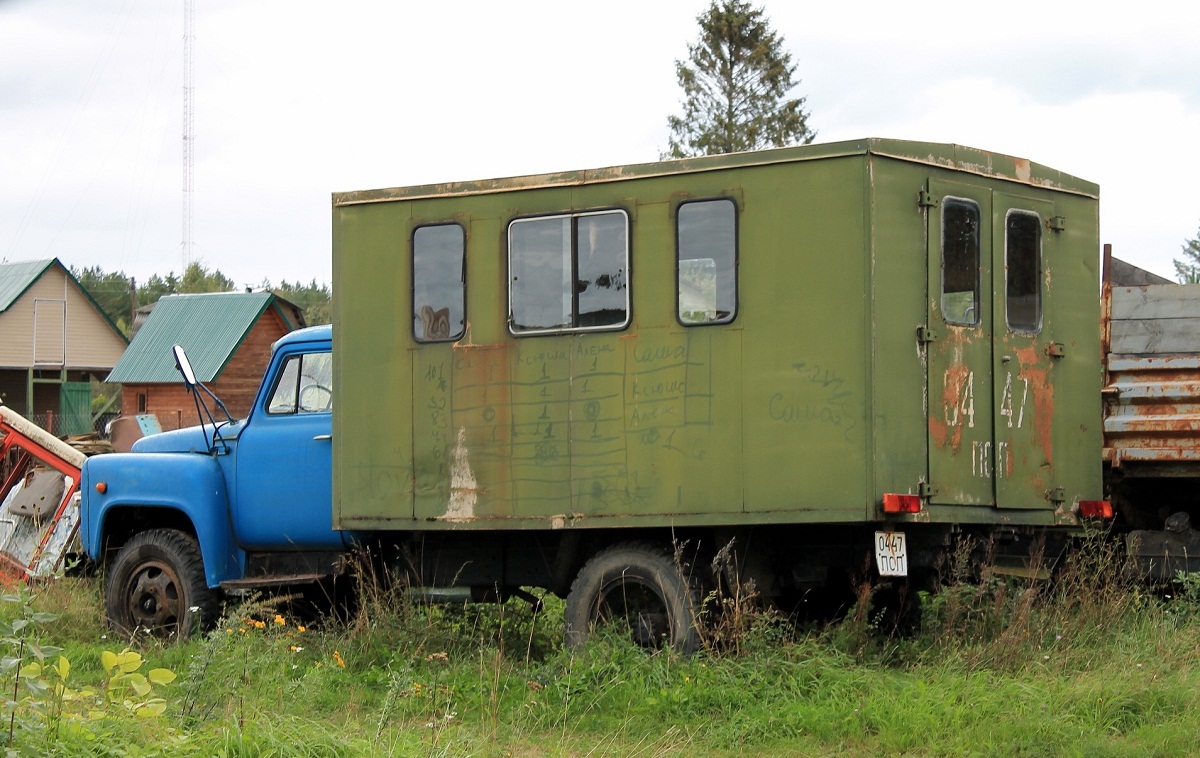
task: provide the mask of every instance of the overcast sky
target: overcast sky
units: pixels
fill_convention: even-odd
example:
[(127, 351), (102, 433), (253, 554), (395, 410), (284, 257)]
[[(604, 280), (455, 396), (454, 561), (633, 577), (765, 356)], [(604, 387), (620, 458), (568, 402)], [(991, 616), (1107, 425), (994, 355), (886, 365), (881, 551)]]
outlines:
[[(389, 1), (195, 0), (193, 257), (244, 286), (271, 280), (330, 281), (330, 196), (332, 192), (655, 161), (667, 143), (666, 117), (680, 109), (673, 61), (685, 57), (706, 0), (610, 0), (600, 2)], [(875, 137), (952, 142), (1031, 159), (1101, 185), (1101, 241), (1113, 243), (1116, 255), (1170, 277), (1182, 243), (1200, 230), (1200, 43), (1200, 4), (1145, 0), (1120, 13), (1096, 2), (912, 3), (811, 3), (765, 0), (766, 11), (791, 52), (819, 142)], [(59, 256), (68, 266), (100, 266), (138, 277), (183, 270), (182, 174), (183, 0), (0, 0), (0, 259), (15, 261)]]

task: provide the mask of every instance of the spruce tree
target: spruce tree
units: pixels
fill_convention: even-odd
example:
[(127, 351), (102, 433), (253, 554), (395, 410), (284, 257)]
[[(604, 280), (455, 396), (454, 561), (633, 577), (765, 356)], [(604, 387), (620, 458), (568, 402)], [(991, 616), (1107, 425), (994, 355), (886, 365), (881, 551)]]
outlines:
[(688, 61), (676, 61), (677, 78), (684, 95), (682, 115), (668, 117), (671, 133), (669, 148), (662, 157), (680, 158), (810, 143), (816, 134), (807, 124), (809, 114), (804, 111), (805, 98), (789, 96), (799, 82), (794, 77), (796, 67), (783, 45), (783, 39), (772, 30), (763, 10), (740, 0), (715, 0), (697, 19), (700, 29), (699, 41), (689, 46)]

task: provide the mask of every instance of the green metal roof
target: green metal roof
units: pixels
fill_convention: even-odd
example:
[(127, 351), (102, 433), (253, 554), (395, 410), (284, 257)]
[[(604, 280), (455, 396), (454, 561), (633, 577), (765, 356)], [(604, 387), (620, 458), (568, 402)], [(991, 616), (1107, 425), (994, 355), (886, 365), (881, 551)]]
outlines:
[(34, 261), (6, 263), (0, 263), (0, 313), (5, 311), (14, 304), (29, 287), (50, 267), (55, 263), (57, 259), (47, 259)]
[(159, 300), (106, 381), (118, 383), (173, 383), (183, 381), (175, 368), (171, 347), (176, 344), (184, 346), (198, 379), (203, 382), (211, 382), (218, 377), (260, 316), (277, 298), (272, 292), (253, 293), (215, 293), (168, 295)]

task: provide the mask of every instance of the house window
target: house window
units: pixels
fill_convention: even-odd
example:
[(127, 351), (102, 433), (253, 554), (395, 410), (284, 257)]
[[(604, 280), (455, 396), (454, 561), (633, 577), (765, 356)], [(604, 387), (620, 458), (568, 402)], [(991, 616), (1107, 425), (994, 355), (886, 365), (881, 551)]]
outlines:
[(728, 199), (686, 202), (677, 209), (677, 313), (679, 321), (685, 325), (718, 324), (731, 322), (736, 315), (737, 301), (736, 263), (737, 244), (736, 205)]
[(137, 400), (137, 413), (142, 414), (147, 412), (147, 392), (138, 392), (136, 396)]
[(509, 224), (510, 328), (514, 334), (533, 334), (585, 329), (620, 328), (629, 322), (628, 261), (628, 216), (621, 210), (516, 219)]
[(413, 258), (413, 334), (418, 342), (452, 341), (462, 337), (465, 329), (465, 279), (464, 275), (465, 237), (463, 227), (457, 224), (442, 224), (418, 227), (414, 232), (412, 242)]

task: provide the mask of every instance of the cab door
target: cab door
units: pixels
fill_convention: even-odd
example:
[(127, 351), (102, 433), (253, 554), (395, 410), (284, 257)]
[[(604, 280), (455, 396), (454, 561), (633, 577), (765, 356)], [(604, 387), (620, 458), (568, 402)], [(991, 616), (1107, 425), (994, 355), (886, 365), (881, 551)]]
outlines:
[(929, 278), (928, 319), (924, 337), (927, 358), (928, 444), (929, 471), (928, 494), (932, 504), (992, 506), (996, 503), (995, 443), (993, 417), (993, 344), (995, 329), (993, 306), (994, 273), (992, 256), (993, 224), (991, 191), (987, 188), (930, 179), (923, 199), (928, 211), (927, 252)]
[(233, 522), (237, 541), (243, 548), (265, 550), (339, 549), (344, 546), (342, 533), (332, 528), (332, 358), (327, 344), (318, 348), (298, 343), (290, 353), (276, 358), (272, 365), (275, 371), (268, 392), (261, 393), (236, 447), (236, 498), (233, 505)]

